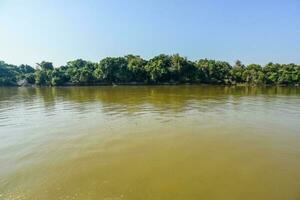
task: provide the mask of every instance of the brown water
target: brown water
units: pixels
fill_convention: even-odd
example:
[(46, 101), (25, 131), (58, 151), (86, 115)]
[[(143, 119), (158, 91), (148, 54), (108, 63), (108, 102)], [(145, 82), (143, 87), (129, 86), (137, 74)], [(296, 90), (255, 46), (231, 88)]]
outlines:
[(77, 199), (132, 200), (197, 200), (201, 199), (244, 200), (277, 200), (300, 200), (300, 88), (260, 87), (185, 86), (150, 86), (128, 87), (111, 87), (30, 88), (0, 88), (0, 199), (16, 200), (25, 199), (62, 200)]

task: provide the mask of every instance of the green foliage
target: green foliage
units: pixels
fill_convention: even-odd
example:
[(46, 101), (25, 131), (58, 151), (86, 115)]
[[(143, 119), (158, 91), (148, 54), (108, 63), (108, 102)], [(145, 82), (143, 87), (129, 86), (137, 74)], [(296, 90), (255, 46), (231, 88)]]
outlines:
[(278, 64), (269, 63), (264, 67), (263, 71), (264, 71), (266, 83), (273, 84), (278, 82), (279, 74), (279, 69), (282, 67)]
[(50, 62), (42, 61), (41, 63), (37, 63), (37, 67), (41, 69), (42, 70), (53, 70), (54, 68), (52, 63)]
[(279, 64), (269, 63), (263, 67), (256, 64), (244, 65), (239, 60), (232, 66), (227, 62), (205, 59), (201, 59), (195, 62), (189, 60), (177, 54), (171, 55), (160, 54), (147, 61), (136, 55), (127, 55), (123, 57), (108, 57), (103, 59), (99, 62), (95, 63), (79, 59), (67, 62), (65, 66), (54, 68), (52, 62), (43, 61), (37, 64), (37, 70), (28, 65), (23, 65), (17, 66), (8, 64), (0, 60), (0, 86), (9, 86), (34, 84), (41, 86), (85, 85), (121, 83), (152, 83), (156, 84), (163, 83), (196, 83), (219, 84), (248, 84), (252, 85), (265, 84), (275, 84), (296, 85), (300, 85), (300, 65), (292, 64)]
[(171, 79), (171, 57), (167, 55), (163, 54), (160, 55), (155, 57), (149, 60), (149, 61), (145, 67), (146, 71), (149, 75), (150, 81), (156, 83), (164, 82), (172, 80)]
[(200, 82), (218, 84), (225, 84), (229, 83), (230, 79), (230, 72), (232, 68), (229, 63), (220, 61), (210, 60), (206, 59), (202, 59), (198, 61), (196, 65), (198, 69), (199, 73), (199, 77), (198, 78)]
[(125, 56), (125, 57), (127, 61), (127, 65), (129, 72), (131, 75), (131, 77), (132, 81), (141, 82), (145, 82), (148, 78), (148, 76), (145, 67), (147, 63), (148, 62), (140, 57), (141, 56), (129, 55)]
[(2, 61), (0, 61), (0, 86), (5, 86), (5, 85), (9, 86), (11, 85), (15, 85), (16, 81), (15, 73), (13, 71), (9, 65)]
[[(5, 62), (1, 61), (0, 62), (0, 86), (11, 86), (18, 85), (18, 82), (27, 80), (26, 81), (31, 84), (32, 82), (32, 77), (35, 71), (31, 66), (27, 65), (21, 65), (18, 67), (14, 65), (6, 64)], [(30, 77), (31, 75), (31, 79)]]
[(76, 59), (78, 60), (70, 61), (69, 61), (65, 67), (60, 67), (63, 69), (61, 73), (63, 73), (65, 70), (65, 76), (64, 80), (65, 82), (69, 80), (71, 83), (76, 84), (89, 84), (93, 83), (96, 78), (95, 78), (93, 74), (95, 69), (95, 65), (93, 63), (80, 59)]
[(25, 79), (27, 82), (27, 83), (32, 85), (35, 84), (35, 74), (33, 73), (29, 73), (25, 75)]
[(127, 65), (127, 59), (123, 57), (107, 57), (100, 61), (100, 62), (97, 66), (97, 75), (98, 79), (111, 83), (118, 82), (122, 83), (131, 81), (133, 76), (133, 74), (131, 74), (129, 69)]
[(32, 66), (22, 64), (21, 66), (20, 64), (19, 68), (18, 66), (16, 70), (21, 74), (30, 74), (35, 72), (34, 68), (30, 67)]
[(54, 69), (53, 64), (50, 62), (42, 61), (41, 63), (37, 63), (37, 69), (35, 73), (35, 81), (36, 85), (43, 86), (49, 86), (51, 85), (52, 77), (52, 72)]
[(176, 54), (171, 56), (171, 68), (170, 66), (171, 79), (178, 82), (193, 82), (197, 80), (197, 69), (194, 63), (188, 60), (187, 59), (187, 58), (182, 57), (178, 54)]
[(46, 86), (44, 85), (48, 86), (46, 85), (51, 85), (51, 79), (52, 79), (51, 75), (52, 71), (42, 70), (38, 70), (40, 69), (36, 70), (35, 77), (35, 81), (36, 85), (42, 86), (42, 85)]
[(68, 80), (67, 76), (63, 68), (61, 67), (62, 68), (57, 68), (52, 71), (51, 76), (51, 85), (54, 86), (60, 86), (65, 84)]
[(244, 81), (249, 84), (263, 84), (265, 79), (263, 71), (261, 66), (256, 64), (249, 64), (243, 73), (242, 76)]
[(234, 83), (243, 83), (245, 82), (243, 78), (243, 74), (245, 70), (245, 65), (243, 65), (241, 61), (237, 60), (234, 66), (233, 67), (230, 72), (231, 78), (231, 82)]

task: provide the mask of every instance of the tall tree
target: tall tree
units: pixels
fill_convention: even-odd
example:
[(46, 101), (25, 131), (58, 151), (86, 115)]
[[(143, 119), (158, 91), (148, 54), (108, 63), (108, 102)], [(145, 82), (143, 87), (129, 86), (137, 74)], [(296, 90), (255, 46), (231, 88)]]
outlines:
[(150, 81), (156, 83), (167, 81), (170, 81), (171, 79), (171, 60), (170, 56), (164, 54), (160, 54), (160, 55), (150, 59), (145, 67), (146, 70), (149, 75)]

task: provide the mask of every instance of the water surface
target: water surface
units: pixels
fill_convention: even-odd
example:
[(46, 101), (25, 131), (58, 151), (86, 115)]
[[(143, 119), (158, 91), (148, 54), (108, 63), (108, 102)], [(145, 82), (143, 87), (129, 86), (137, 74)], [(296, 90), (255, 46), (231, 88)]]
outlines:
[(300, 88), (292, 87), (236, 87), (214, 86), (118, 86), (114, 87), (27, 88), (0, 88), (0, 199), (46, 199), (61, 199), (148, 200), (185, 200), (202, 199), (247, 200), (259, 199), (300, 200)]

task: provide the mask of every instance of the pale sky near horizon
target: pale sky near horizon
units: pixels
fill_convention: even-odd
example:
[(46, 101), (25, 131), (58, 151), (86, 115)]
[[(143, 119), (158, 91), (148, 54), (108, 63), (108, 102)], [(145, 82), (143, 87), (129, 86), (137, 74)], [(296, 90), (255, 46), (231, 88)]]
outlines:
[(107, 56), (122, 56), (128, 54), (136, 54), (148, 59), (161, 53), (171, 54), (178, 53), (192, 60), (207, 58), (227, 61), (231, 63), (238, 59), (247, 64), (252, 63), (266, 64), (268, 62), (290, 63), (292, 62), (300, 64), (300, 0), (253, 0), (249, 1), (233, 0), (97, 0), (84, 0), (0, 0), (0, 60), (13, 64), (29, 64), (33, 66), (38, 62), (44, 60), (53, 62), (55, 66), (63, 65), (68, 61), (79, 58), (96, 62)]

